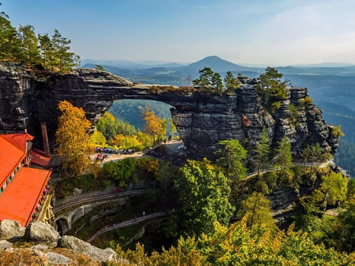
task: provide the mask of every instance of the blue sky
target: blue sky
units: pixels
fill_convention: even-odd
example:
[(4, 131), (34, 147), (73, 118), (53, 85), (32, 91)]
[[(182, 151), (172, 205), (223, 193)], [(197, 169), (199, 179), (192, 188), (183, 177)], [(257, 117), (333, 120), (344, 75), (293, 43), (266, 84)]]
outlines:
[(329, 62), (338, 62), (355, 63), (355, 0), (183, 0), (0, 0), (3, 4), (2, 8), (9, 16), (15, 26), (29, 24), (35, 26), (38, 33), (52, 33), (55, 27), (66, 37), (72, 40), (72, 49), (84, 59), (141, 60), (153, 60), (187, 62), (195, 61), (210, 55), (216, 55), (236, 63), (280, 65)]

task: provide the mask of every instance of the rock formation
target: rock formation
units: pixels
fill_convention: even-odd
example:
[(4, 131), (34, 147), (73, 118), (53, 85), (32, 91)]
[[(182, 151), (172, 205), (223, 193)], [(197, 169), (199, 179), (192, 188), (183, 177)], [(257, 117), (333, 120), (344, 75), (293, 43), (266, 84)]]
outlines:
[[(0, 132), (15, 132), (28, 128), (30, 133), (34, 134), (37, 141), (41, 140), (40, 122), (45, 121), (47, 125), (50, 142), (54, 147), (54, 134), (56, 129), (59, 112), (56, 107), (60, 100), (67, 100), (86, 111), (87, 117), (94, 126), (99, 120), (105, 111), (109, 109), (115, 99), (147, 99), (159, 101), (169, 104), (174, 107), (171, 111), (174, 123), (191, 157), (213, 157), (213, 153), (218, 147), (218, 141), (225, 139), (236, 138), (243, 142), (249, 150), (253, 149), (258, 141), (261, 131), (265, 126), (274, 147), (286, 135), (291, 139), (293, 152), (296, 156), (306, 145), (318, 143), (327, 151), (335, 153), (337, 146), (337, 138), (332, 135), (332, 126), (326, 124), (322, 117), (322, 112), (313, 104), (304, 105), (300, 104), (307, 98), (307, 90), (303, 88), (288, 88), (287, 99), (282, 101), (283, 105), (279, 110), (272, 112), (262, 104), (255, 88), (256, 80), (242, 79), (243, 85), (237, 91), (236, 95), (214, 95), (195, 93), (184, 93), (170, 86), (158, 86), (139, 84), (134, 84), (124, 79), (105, 72), (89, 69), (79, 69), (70, 74), (62, 75), (54, 75), (44, 78), (36, 78), (27, 72), (15, 71), (8, 67), (0, 66)], [(295, 122), (290, 120), (291, 115), (288, 107), (292, 103), (300, 109)]]
[[(15, 226), (9, 226), (10, 222), (6, 220), (1, 222), (1, 226), (8, 228), (6, 237), (3, 235), (1, 236), (7, 240), (0, 240), (0, 259), (6, 253), (5, 257), (11, 262), (15, 262), (23, 254), (30, 257), (32, 261), (43, 262), (43, 264), (37, 264), (40, 265), (54, 264), (69, 265), (78, 265), (84, 261), (90, 262), (90, 265), (101, 265), (101, 263), (109, 262), (116, 263), (120, 265), (130, 265), (130, 263), (126, 260), (119, 258), (116, 252), (109, 248), (103, 249), (95, 247), (84, 241), (72, 236), (68, 236), (60, 237), (59, 235), (51, 225), (40, 222), (33, 223), (25, 228), (20, 227), (21, 230)], [(26, 232), (22, 238), (15, 238), (12, 236), (18, 236), (20, 232)], [(38, 257), (39, 261), (35, 258)]]

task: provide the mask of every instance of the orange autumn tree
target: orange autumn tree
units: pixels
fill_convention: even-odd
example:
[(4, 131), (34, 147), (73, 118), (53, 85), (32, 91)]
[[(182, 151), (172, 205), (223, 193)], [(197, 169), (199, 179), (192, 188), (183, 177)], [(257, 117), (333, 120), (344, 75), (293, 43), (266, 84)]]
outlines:
[(161, 118), (155, 114), (152, 110), (148, 108), (144, 112), (143, 110), (142, 116), (145, 121), (145, 123), (144, 132), (151, 136), (153, 138), (154, 142), (155, 143), (156, 143), (158, 139), (163, 137), (166, 133), (166, 120)]
[(84, 110), (81, 108), (77, 108), (67, 101), (60, 101), (58, 107), (62, 114), (58, 119), (58, 128), (56, 132), (56, 142), (58, 146), (57, 152), (60, 157), (64, 159), (62, 168), (67, 175), (72, 176), (78, 175), (86, 170), (90, 163), (88, 156), (90, 138), (87, 132), (91, 125), (91, 123), (86, 119)]

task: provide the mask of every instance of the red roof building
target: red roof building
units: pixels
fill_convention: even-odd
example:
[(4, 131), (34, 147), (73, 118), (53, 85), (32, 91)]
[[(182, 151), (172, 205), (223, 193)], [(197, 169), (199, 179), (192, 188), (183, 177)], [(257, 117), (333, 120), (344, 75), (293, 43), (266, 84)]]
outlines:
[(0, 135), (0, 221), (7, 219), (19, 221), (22, 226), (27, 226), (31, 221), (39, 205), (38, 205), (44, 193), (48, 191), (46, 187), (52, 171), (30, 168), (28, 166), (32, 159), (31, 152), (33, 136), (32, 136), (26, 132), (22, 134), (8, 134)]

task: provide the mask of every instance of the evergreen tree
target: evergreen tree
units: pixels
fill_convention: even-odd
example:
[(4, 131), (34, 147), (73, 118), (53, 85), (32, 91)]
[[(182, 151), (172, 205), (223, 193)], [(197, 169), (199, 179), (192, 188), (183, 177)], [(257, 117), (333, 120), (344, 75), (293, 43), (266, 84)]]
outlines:
[(213, 89), (217, 91), (219, 93), (221, 93), (223, 90), (223, 83), (221, 77), (222, 76), (218, 73), (214, 73), (212, 79), (212, 85)]
[(214, 73), (211, 68), (207, 67), (205, 67), (205, 68), (199, 71), (200, 75), (198, 79), (194, 80), (193, 81), (193, 85), (198, 86), (202, 89), (210, 89), (212, 86), (212, 81), (214, 74)]
[(67, 72), (71, 70), (71, 69), (79, 64), (79, 61), (80, 57), (76, 55), (72, 52), (70, 52), (70, 46), (71, 41), (61, 35), (59, 31), (56, 28), (53, 35), (51, 41), (54, 49), (55, 65), (61, 72)]
[(227, 176), (232, 179), (239, 180), (243, 179), (246, 175), (247, 169), (242, 162), (247, 158), (247, 152), (244, 148), (239, 142), (238, 140), (224, 140), (219, 142), (220, 145), (223, 146), (223, 149), (219, 149), (216, 153), (217, 157), (218, 157), (217, 162), (218, 165), (223, 168)]
[(42, 64), (45, 69), (50, 70), (53, 74), (56, 66), (55, 59), (55, 50), (50, 38), (47, 33), (43, 35), (39, 35), (40, 47), (42, 60)]
[(25, 26), (20, 26), (19, 29), (19, 33), (23, 48), (23, 57), (25, 61), (28, 65), (30, 67), (34, 65), (39, 65), (41, 62), (41, 57), (39, 47), (39, 40), (36, 34), (33, 26), (29, 25)]
[(10, 24), (12, 23), (8, 20), (8, 16), (3, 12), (1, 12), (0, 15), (0, 60), (2, 61), (6, 60), (7, 61), (18, 61), (22, 59), (22, 48), (21, 41), (19, 37), (18, 33), (15, 28)]
[(263, 225), (269, 229), (276, 229), (275, 223), (272, 216), (270, 206), (270, 201), (264, 197), (262, 193), (257, 192), (253, 192), (247, 199), (242, 202), (242, 206), (238, 213), (238, 218), (243, 218), (249, 228), (256, 225)]
[(255, 162), (258, 173), (260, 173), (261, 168), (262, 169), (266, 169), (269, 163), (269, 156), (270, 150), (269, 137), (266, 129), (264, 127), (260, 136), (260, 139), (255, 150)]
[(228, 92), (235, 92), (239, 85), (237, 79), (233, 76), (232, 72), (228, 71), (224, 79), (225, 86)]
[(293, 166), (292, 162), (292, 158), (291, 143), (287, 136), (285, 135), (283, 139), (279, 142), (279, 146), (276, 150), (277, 154), (276, 154), (274, 167), (281, 170), (288, 170), (292, 168)]

